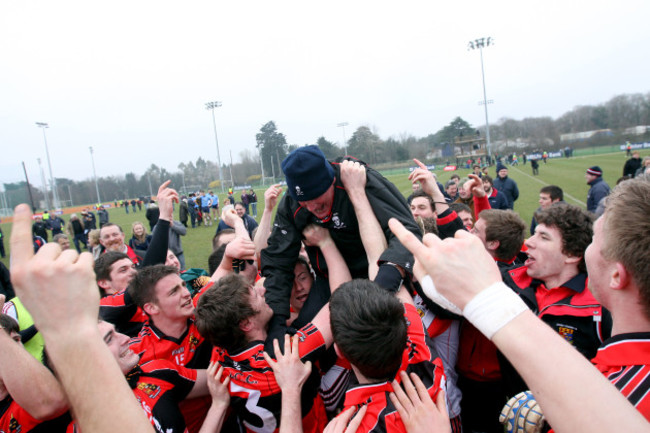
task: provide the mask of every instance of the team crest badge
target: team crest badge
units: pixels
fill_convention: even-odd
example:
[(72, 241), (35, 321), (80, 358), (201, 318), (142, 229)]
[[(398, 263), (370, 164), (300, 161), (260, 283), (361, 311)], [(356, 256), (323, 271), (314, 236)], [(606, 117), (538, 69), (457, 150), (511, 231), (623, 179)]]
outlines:
[(570, 328), (565, 326), (559, 326), (558, 331), (559, 334), (568, 342), (573, 345), (573, 342), (575, 329)]
[(160, 391), (160, 387), (156, 385), (147, 383), (138, 383), (138, 384), (137, 388), (142, 391), (150, 398), (155, 398), (159, 395)]

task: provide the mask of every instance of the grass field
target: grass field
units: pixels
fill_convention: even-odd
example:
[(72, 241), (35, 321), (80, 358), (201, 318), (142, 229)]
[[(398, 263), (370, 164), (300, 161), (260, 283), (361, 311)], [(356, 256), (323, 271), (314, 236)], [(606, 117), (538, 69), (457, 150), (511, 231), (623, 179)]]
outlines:
[[(515, 204), (515, 209), (528, 224), (538, 206), (538, 194), (541, 187), (548, 184), (558, 185), (564, 190), (566, 201), (584, 208), (588, 189), (584, 176), (586, 169), (591, 166), (598, 165), (603, 169), (605, 181), (612, 187), (621, 175), (623, 166), (626, 160), (624, 151), (609, 153), (578, 156), (570, 159), (552, 159), (546, 164), (540, 163), (539, 176), (533, 177), (530, 165), (510, 167), (509, 176), (517, 182), (520, 192), (519, 200)], [(207, 259), (211, 251), (211, 240), (216, 230), (216, 223), (211, 227), (188, 228), (188, 235), (182, 238), (187, 267), (195, 267), (207, 269)], [(109, 209), (110, 221), (120, 225), (126, 233), (126, 242), (131, 236), (131, 224), (135, 221), (140, 221), (149, 227), (143, 212), (126, 214), (123, 209)], [(411, 193), (411, 185), (407, 178), (409, 170), (405, 169), (400, 172), (391, 171), (387, 178), (396, 185), (405, 196)], [(1, 261), (9, 267), (9, 239), (11, 231), (11, 223), (0, 224), (4, 234), (4, 241), (7, 257)], [(258, 197), (258, 222), (264, 206), (264, 188), (257, 188), (256, 192)], [(454, 172), (444, 172), (440, 169), (435, 170), (440, 182), (444, 184)], [(470, 170), (462, 169), (455, 172), (462, 177), (468, 174)], [(641, 151), (641, 157), (650, 155), (650, 150)], [(491, 168), (490, 175), (495, 177), (494, 168)], [(66, 223), (69, 219), (69, 215), (64, 215)], [(178, 216), (178, 206), (174, 217)], [(224, 197), (219, 197), (222, 203)]]

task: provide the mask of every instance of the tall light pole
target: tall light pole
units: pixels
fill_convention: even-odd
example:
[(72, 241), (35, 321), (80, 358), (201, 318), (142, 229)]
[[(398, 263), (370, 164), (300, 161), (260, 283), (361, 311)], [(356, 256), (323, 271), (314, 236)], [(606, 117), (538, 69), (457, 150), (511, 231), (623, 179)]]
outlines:
[(219, 170), (220, 181), (221, 187), (221, 192), (224, 193), (224, 185), (222, 169), (218, 139), (214, 109), (222, 106), (222, 103), (219, 101), (212, 101), (214, 102), (209, 102), (205, 104), (207, 110), (211, 110), (212, 112), (213, 123), (215, 139), (217, 151)]
[(41, 128), (42, 128), (43, 132), (45, 146), (47, 159), (49, 168), (50, 180), (52, 189), (53, 197), (53, 205), (55, 209), (59, 209), (59, 203), (57, 191), (56, 183), (55, 179), (53, 175), (52, 169), (46, 137), (45, 129), (50, 127), (47, 123), (41, 122), (36, 122), (36, 125)]
[(343, 136), (344, 153), (344, 157), (346, 154), (347, 156), (346, 134), (345, 136), (345, 126), (347, 126), (350, 124), (347, 122), (341, 122), (343, 123), (338, 123), (337, 126), (342, 128)]
[(97, 197), (97, 204), (101, 204), (100, 194), (99, 191), (98, 184), (95, 167), (94, 158), (94, 154), (93, 147), (89, 146), (93, 170), (94, 182), (95, 182)]
[(490, 134), (489, 130), (488, 109), (488, 101), (486, 95), (485, 76), (484, 71), (482, 49), (489, 46), (494, 45), (494, 39), (490, 37), (485, 38), (479, 38), (468, 42), (468, 50), (474, 50), (478, 49), (480, 54), (481, 66), (482, 77), (483, 91), (484, 96), (483, 101), (485, 116), (486, 128), (486, 136), (488, 156), (491, 158), (491, 153)]
[(47, 190), (47, 186), (43, 169), (41, 163), (41, 159), (37, 158), (38, 163), (40, 172), (43, 189), (44, 196), (46, 209), (51, 209), (50, 205), (49, 196)]

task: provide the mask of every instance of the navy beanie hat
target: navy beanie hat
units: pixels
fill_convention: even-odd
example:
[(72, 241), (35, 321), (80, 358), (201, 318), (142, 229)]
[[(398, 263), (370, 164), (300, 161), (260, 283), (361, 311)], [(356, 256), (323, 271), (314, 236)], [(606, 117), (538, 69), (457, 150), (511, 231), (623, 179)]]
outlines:
[(503, 164), (500, 162), (498, 162), (496, 166), (496, 173), (498, 174), (501, 170), (506, 169), (507, 171), (507, 167)]
[(602, 169), (598, 166), (593, 166), (587, 169), (587, 173), (596, 176), (602, 176)]
[(331, 186), (335, 176), (334, 170), (320, 149), (315, 145), (309, 145), (297, 149), (290, 153), (284, 160), (281, 165), (283, 171), (285, 175), (289, 193), (294, 200), (298, 201), (309, 201), (320, 197)]

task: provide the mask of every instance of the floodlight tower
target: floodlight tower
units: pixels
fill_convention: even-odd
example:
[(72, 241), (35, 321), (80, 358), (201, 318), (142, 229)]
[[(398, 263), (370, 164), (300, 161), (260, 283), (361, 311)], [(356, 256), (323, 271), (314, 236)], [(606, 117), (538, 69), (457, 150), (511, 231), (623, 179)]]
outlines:
[(43, 132), (45, 146), (47, 159), (48, 163), (50, 178), (51, 185), (53, 197), (53, 203), (54, 209), (59, 209), (59, 201), (57, 191), (56, 182), (53, 174), (49, 152), (46, 136), (45, 129), (49, 128), (49, 124), (42, 122), (36, 122), (36, 125), (41, 128), (42, 128)]
[(345, 127), (349, 125), (349, 123), (347, 122), (342, 122), (337, 124), (337, 127), (341, 127), (342, 129), (343, 136), (344, 142), (343, 140), (344, 150), (344, 156), (347, 155), (347, 148), (345, 131)]
[(224, 193), (224, 183), (221, 163), (219, 146), (217, 133), (216, 122), (215, 118), (214, 109), (222, 106), (222, 103), (219, 101), (213, 101), (205, 104), (207, 110), (211, 110), (212, 114), (214, 131), (217, 153), (218, 160), (220, 181), (221, 187), (221, 192)]
[(481, 68), (482, 75), (483, 93), (483, 102), (485, 115), (486, 129), (486, 139), (488, 155), (491, 159), (490, 131), (489, 133), (488, 107), (488, 103), (493, 102), (487, 100), (486, 93), (485, 78), (483, 62), (483, 57), (482, 52), (483, 48), (488, 47), (494, 44), (494, 39), (491, 37), (484, 38), (479, 38), (472, 41), (469, 41), (467, 50), (474, 50), (478, 49), (480, 54)]

